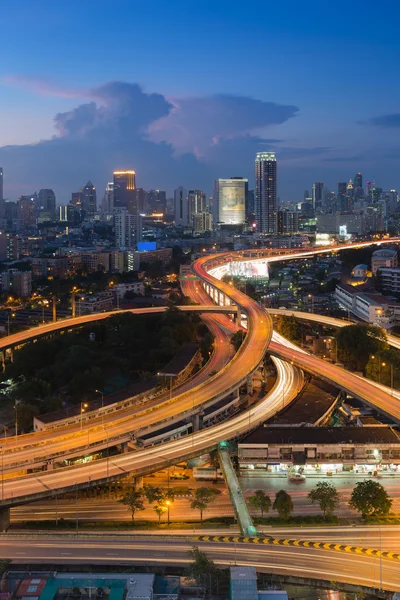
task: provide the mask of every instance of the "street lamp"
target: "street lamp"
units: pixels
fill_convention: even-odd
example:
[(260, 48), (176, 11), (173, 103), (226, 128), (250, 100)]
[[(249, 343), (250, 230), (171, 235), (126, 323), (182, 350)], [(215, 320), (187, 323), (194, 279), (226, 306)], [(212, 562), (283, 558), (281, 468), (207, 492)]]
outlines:
[(308, 294), (308, 297), (311, 298), (312, 308), (312, 313), (314, 313), (314, 296), (312, 294)]
[(87, 408), (89, 404), (82, 402), (80, 404), (80, 425), (81, 425), (80, 429), (82, 433), (83, 421), (83, 413), (85, 412), (85, 408)]
[(107, 441), (107, 451), (106, 466), (107, 480), (109, 477), (109, 437), (108, 432), (105, 426), (102, 426), (103, 429), (106, 435)]
[(15, 318), (15, 313), (11, 313), (9, 310), (8, 315), (8, 336), (10, 336), (10, 315), (13, 318)]
[(170, 524), (170, 506), (171, 504), (170, 500), (166, 500), (167, 512), (167, 521), (168, 527)]
[[(95, 392), (101, 395), (102, 402), (101, 405), (101, 409), (105, 408), (104, 407), (104, 393), (101, 391), (97, 389), (96, 388)], [(103, 427), (104, 425), (104, 415), (103, 410), (101, 414), (102, 422)]]

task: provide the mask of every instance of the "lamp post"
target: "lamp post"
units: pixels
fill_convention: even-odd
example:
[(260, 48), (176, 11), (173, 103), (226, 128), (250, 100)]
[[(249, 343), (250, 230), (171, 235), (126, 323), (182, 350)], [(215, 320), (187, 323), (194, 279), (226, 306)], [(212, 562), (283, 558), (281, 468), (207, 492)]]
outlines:
[(311, 298), (312, 308), (312, 313), (314, 313), (314, 298), (313, 294), (308, 294), (308, 297)]
[(15, 313), (11, 313), (11, 311), (9, 311), (8, 314), (8, 336), (10, 336), (11, 324), (10, 317), (10, 315), (12, 319), (13, 318), (15, 317)]
[(80, 404), (80, 429), (82, 433), (83, 425), (83, 413), (85, 412), (85, 408), (87, 408), (89, 404), (82, 402)]
[[(104, 393), (101, 391), (97, 389), (96, 388), (95, 392), (101, 395), (102, 404), (101, 402), (101, 409), (105, 408), (104, 407)], [(102, 426), (104, 426), (104, 415), (103, 410), (101, 414), (102, 422)]]
[(16, 441), (18, 438), (18, 410), (17, 408), (21, 401), (16, 399), (14, 407), (15, 411), (15, 435)]
[(105, 426), (103, 425), (102, 427), (106, 435), (107, 441), (107, 448), (106, 467), (106, 474), (107, 480), (109, 477), (109, 437), (108, 432)]
[(168, 527), (170, 524), (170, 508), (171, 502), (168, 500), (166, 500), (167, 512), (167, 521)]

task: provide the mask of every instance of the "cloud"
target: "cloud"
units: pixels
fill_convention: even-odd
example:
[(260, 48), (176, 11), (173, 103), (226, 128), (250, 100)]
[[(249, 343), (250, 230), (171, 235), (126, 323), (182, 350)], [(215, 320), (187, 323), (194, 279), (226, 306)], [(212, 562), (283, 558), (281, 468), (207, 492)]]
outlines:
[(371, 118), (365, 121), (360, 121), (357, 123), (364, 125), (369, 125), (382, 128), (400, 128), (400, 113), (392, 113), (394, 114), (389, 114)]
[(174, 108), (168, 115), (152, 124), (149, 129), (150, 138), (156, 141), (166, 141), (172, 144), (178, 152), (190, 151), (199, 156), (207, 156), (208, 150), (222, 139), (243, 136), (270, 126), (282, 124), (297, 114), (298, 107), (291, 105), (283, 105), (247, 97), (220, 94), (203, 98), (197, 97), (178, 99), (173, 99)]
[(64, 98), (83, 98), (87, 97), (87, 91), (83, 89), (63, 86), (54, 82), (45, 79), (15, 74), (10, 74), (2, 77), (0, 81), (5, 84), (10, 86), (23, 88), (37, 94)]
[(348, 156), (342, 155), (340, 156), (334, 156), (328, 157), (321, 159), (325, 162), (338, 163), (345, 163), (358, 162), (363, 161), (365, 157), (361, 155)]
[(15, 200), (15, 190), (19, 185), (19, 194), (28, 193), (41, 187), (54, 188), (59, 203), (68, 203), (71, 193), (90, 179), (94, 182), (99, 191), (99, 199), (115, 168), (134, 168), (137, 174), (137, 183), (139, 187), (167, 189), (170, 193), (178, 184), (210, 190), (214, 178), (238, 174), (252, 178), (255, 152), (282, 147), (282, 157), (293, 158), (297, 155), (315, 155), (316, 149), (284, 149), (282, 140), (263, 135), (268, 127), (279, 125), (297, 114), (297, 107), (236, 96), (218, 95), (206, 98), (191, 98), (173, 101), (158, 93), (147, 93), (136, 83), (112, 82), (87, 90), (65, 90), (33, 80), (31, 85), (41, 93), (62, 94), (76, 94), (87, 101), (66, 112), (59, 113), (54, 117), (55, 133), (54, 138), (30, 145), (0, 147), (0, 165), (4, 168), (6, 193), (12, 193)]

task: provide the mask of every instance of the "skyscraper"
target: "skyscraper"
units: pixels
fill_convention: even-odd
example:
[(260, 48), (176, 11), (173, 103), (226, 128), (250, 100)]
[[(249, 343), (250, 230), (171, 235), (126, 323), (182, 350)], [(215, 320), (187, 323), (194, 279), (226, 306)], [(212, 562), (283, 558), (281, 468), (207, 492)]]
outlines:
[(186, 189), (180, 186), (174, 190), (174, 204), (175, 220), (175, 224), (179, 226), (189, 226), (188, 213), (188, 193)]
[(360, 198), (364, 196), (364, 191), (362, 186), (363, 184), (362, 177), (362, 173), (358, 172), (355, 177), (354, 180), (354, 195), (356, 198)]
[(255, 167), (255, 211), (257, 230), (262, 233), (275, 233), (277, 230), (277, 163), (275, 153), (269, 152), (260, 152), (256, 154)]
[(38, 194), (38, 220), (41, 222), (48, 221), (52, 221), (56, 219), (56, 197), (54, 191), (51, 189), (41, 189)]
[(314, 211), (320, 211), (322, 207), (323, 195), (323, 189), (324, 185), (323, 182), (314, 182), (312, 188), (312, 202)]
[(138, 214), (137, 194), (136, 193), (135, 171), (131, 170), (126, 170), (122, 171), (114, 171), (113, 177), (114, 189), (114, 208), (126, 208), (130, 214)]
[(189, 225), (193, 227), (194, 221), (194, 217), (198, 214), (204, 212), (206, 208), (206, 195), (200, 188), (195, 190), (188, 190), (188, 217)]
[(248, 180), (240, 177), (234, 177), (227, 179), (218, 179), (214, 181), (213, 200), (213, 210), (214, 222), (229, 225), (241, 225), (245, 223), (246, 194), (248, 187)]
[(346, 195), (347, 191), (347, 183), (345, 182), (338, 182), (338, 195)]
[(90, 180), (89, 180), (85, 186), (81, 189), (82, 195), (82, 201), (83, 209), (85, 213), (87, 219), (93, 219), (95, 215), (97, 208), (97, 202), (96, 189)]

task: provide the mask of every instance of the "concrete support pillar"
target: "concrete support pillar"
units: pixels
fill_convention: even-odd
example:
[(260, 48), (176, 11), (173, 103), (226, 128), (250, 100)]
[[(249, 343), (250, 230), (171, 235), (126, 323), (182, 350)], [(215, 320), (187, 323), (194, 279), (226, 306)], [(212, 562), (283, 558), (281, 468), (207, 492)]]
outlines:
[(123, 454), (125, 454), (129, 452), (128, 442), (122, 442), (120, 446), (122, 455)]
[(71, 305), (72, 307), (72, 318), (75, 318), (76, 316), (76, 294), (74, 293), (72, 293)]
[(53, 461), (49, 461), (46, 465), (46, 470), (48, 471), (52, 471), (54, 469), (54, 465)]
[(192, 428), (193, 432), (197, 432), (198, 431), (201, 429), (200, 422), (200, 415), (201, 414), (197, 413), (193, 415), (192, 416)]
[(14, 360), (14, 350), (11, 346), (10, 350), (9, 348), (10, 360), (12, 364)]
[(247, 394), (252, 394), (253, 392), (253, 378), (251, 374), (247, 379)]
[(55, 322), (57, 321), (56, 308), (56, 298), (57, 297), (53, 296), (52, 301), (52, 312), (53, 322)]
[(137, 476), (139, 477), (135, 477), (134, 482), (135, 490), (137, 490), (143, 488), (143, 477), (141, 476)]
[(4, 372), (5, 368), (5, 357), (6, 351), (2, 351), (1, 353), (1, 357), (2, 369)]
[(240, 397), (240, 390), (238, 387), (233, 393), (234, 399), (239, 399)]
[(6, 532), (10, 525), (10, 508), (8, 507), (4, 507), (0, 508), (0, 531), (5, 532)]
[(235, 324), (239, 326), (241, 322), (241, 312), (239, 308), (238, 308), (234, 314), (234, 318)]

